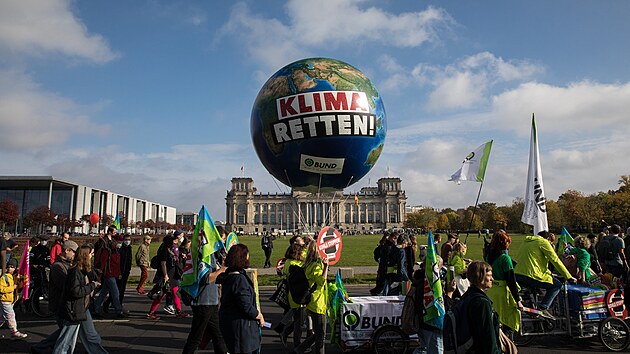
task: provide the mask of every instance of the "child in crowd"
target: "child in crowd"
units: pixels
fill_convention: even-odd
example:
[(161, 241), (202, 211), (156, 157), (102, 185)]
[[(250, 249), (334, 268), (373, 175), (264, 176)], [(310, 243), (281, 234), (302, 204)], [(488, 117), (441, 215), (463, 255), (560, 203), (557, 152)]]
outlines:
[(7, 323), (11, 333), (11, 338), (16, 339), (23, 339), (27, 337), (27, 335), (18, 331), (15, 313), (13, 307), (15, 297), (14, 293), (17, 286), (14, 282), (13, 275), (17, 267), (17, 260), (13, 258), (9, 260), (7, 267), (7, 272), (0, 277), (0, 308), (3, 316), (3, 320)]

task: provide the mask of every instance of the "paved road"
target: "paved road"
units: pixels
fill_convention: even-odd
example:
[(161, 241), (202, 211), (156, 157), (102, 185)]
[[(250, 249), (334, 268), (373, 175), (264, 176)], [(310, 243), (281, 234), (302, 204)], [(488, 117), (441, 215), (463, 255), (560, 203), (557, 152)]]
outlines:
[[(104, 347), (111, 353), (132, 353), (136, 354), (153, 353), (180, 353), (186, 339), (190, 326), (191, 320), (175, 318), (165, 313), (160, 309), (159, 314), (162, 318), (158, 321), (147, 320), (145, 316), (150, 304), (150, 300), (144, 296), (140, 296), (128, 290), (125, 297), (126, 308), (132, 312), (128, 320), (106, 320), (95, 321), (96, 328), (102, 337)], [(52, 320), (42, 320), (29, 314), (17, 313), (19, 329), (29, 335), (26, 341), (15, 341), (7, 339), (0, 339), (0, 353), (28, 353), (29, 344), (40, 340), (57, 327)], [(535, 341), (532, 346), (525, 348), (520, 348), (520, 353), (534, 353), (538, 354), (555, 353), (603, 353), (604, 348), (595, 340), (570, 340), (561, 337), (553, 338)], [(261, 297), (263, 312), (267, 321), (274, 323), (278, 321), (281, 315), (281, 309), (267, 300), (273, 289), (264, 287), (261, 291)], [(271, 353), (278, 354), (286, 352), (279, 339), (278, 335), (273, 330), (265, 329), (263, 333), (263, 342), (262, 353)], [(363, 296), (368, 295), (368, 286), (348, 286), (349, 296)], [(326, 354), (338, 354), (342, 352), (339, 348), (330, 344), (326, 344)], [(83, 347), (78, 342), (76, 353), (84, 353)], [(8, 336), (8, 330), (4, 326), (0, 331), (3, 336)], [(213, 353), (212, 349), (198, 353)]]

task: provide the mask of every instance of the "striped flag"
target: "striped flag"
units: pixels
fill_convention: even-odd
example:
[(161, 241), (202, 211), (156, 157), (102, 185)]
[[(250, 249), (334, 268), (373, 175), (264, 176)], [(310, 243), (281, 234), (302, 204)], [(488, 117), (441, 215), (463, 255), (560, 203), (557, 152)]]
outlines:
[[(427, 253), (425, 261), (425, 271), (424, 294), (423, 304), (426, 311), (424, 317), (424, 322), (438, 329), (442, 329), (445, 315), (445, 308), (442, 293), (442, 287), (440, 279), (440, 272), (435, 247), (427, 247)], [(429, 231), (427, 245), (433, 245), (434, 241), (432, 231)]]
[(542, 172), (540, 161), (538, 144), (537, 131), (534, 116), (532, 116), (532, 124), (528, 172), (527, 182), (524, 203), (524, 208), (521, 221), (526, 224), (533, 226), (534, 230), (533, 234), (536, 235), (541, 231), (548, 231), (548, 222), (547, 217), (546, 202), (543, 183)]
[(478, 147), (473, 151), (468, 154), (464, 160), (461, 168), (453, 174), (449, 180), (461, 185), (461, 181), (471, 181), (482, 182), (483, 183), (493, 141), (492, 139)]
[(196, 226), (194, 230), (191, 242), (191, 252), (188, 254), (181, 282), (181, 289), (191, 295), (191, 297), (196, 298), (199, 290), (200, 279), (203, 278), (213, 265), (212, 254), (220, 249), (225, 247), (221, 237), (213, 221), (204, 206), (201, 207)]

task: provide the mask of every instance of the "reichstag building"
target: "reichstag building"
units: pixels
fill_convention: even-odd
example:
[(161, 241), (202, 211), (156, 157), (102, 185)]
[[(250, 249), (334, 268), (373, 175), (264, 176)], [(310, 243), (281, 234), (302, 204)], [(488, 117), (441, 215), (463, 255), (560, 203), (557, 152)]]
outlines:
[(405, 206), (407, 197), (401, 187), (401, 178), (380, 178), (376, 187), (369, 186), (362, 188), (358, 194), (346, 194), (342, 192), (314, 194), (294, 190), (290, 193), (258, 193), (251, 177), (232, 178), (232, 186), (226, 197), (226, 229), (246, 234), (253, 234), (269, 232), (316, 233), (324, 226), (331, 225), (341, 231), (362, 233), (402, 227), (405, 220)]

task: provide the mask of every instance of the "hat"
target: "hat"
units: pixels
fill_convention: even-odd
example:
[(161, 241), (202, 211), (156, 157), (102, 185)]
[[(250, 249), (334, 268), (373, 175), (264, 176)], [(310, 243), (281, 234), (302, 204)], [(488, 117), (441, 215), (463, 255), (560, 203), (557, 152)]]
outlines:
[(145, 235), (143, 239), (146, 240), (150, 240), (153, 238), (149, 235)]
[(70, 240), (63, 242), (63, 248), (64, 250), (69, 249), (74, 250), (72, 251), (77, 252), (79, 246), (78, 245), (75, 241)]
[(14, 258), (10, 258), (7, 264), (7, 267), (12, 266), (15, 268), (17, 268), (18, 260)]
[(180, 229), (178, 230), (176, 230), (173, 235), (173, 236), (177, 237), (182, 234), (184, 233), (184, 231)]
[(49, 236), (45, 234), (40, 235), (38, 236), (39, 240), (48, 240), (49, 238)]

